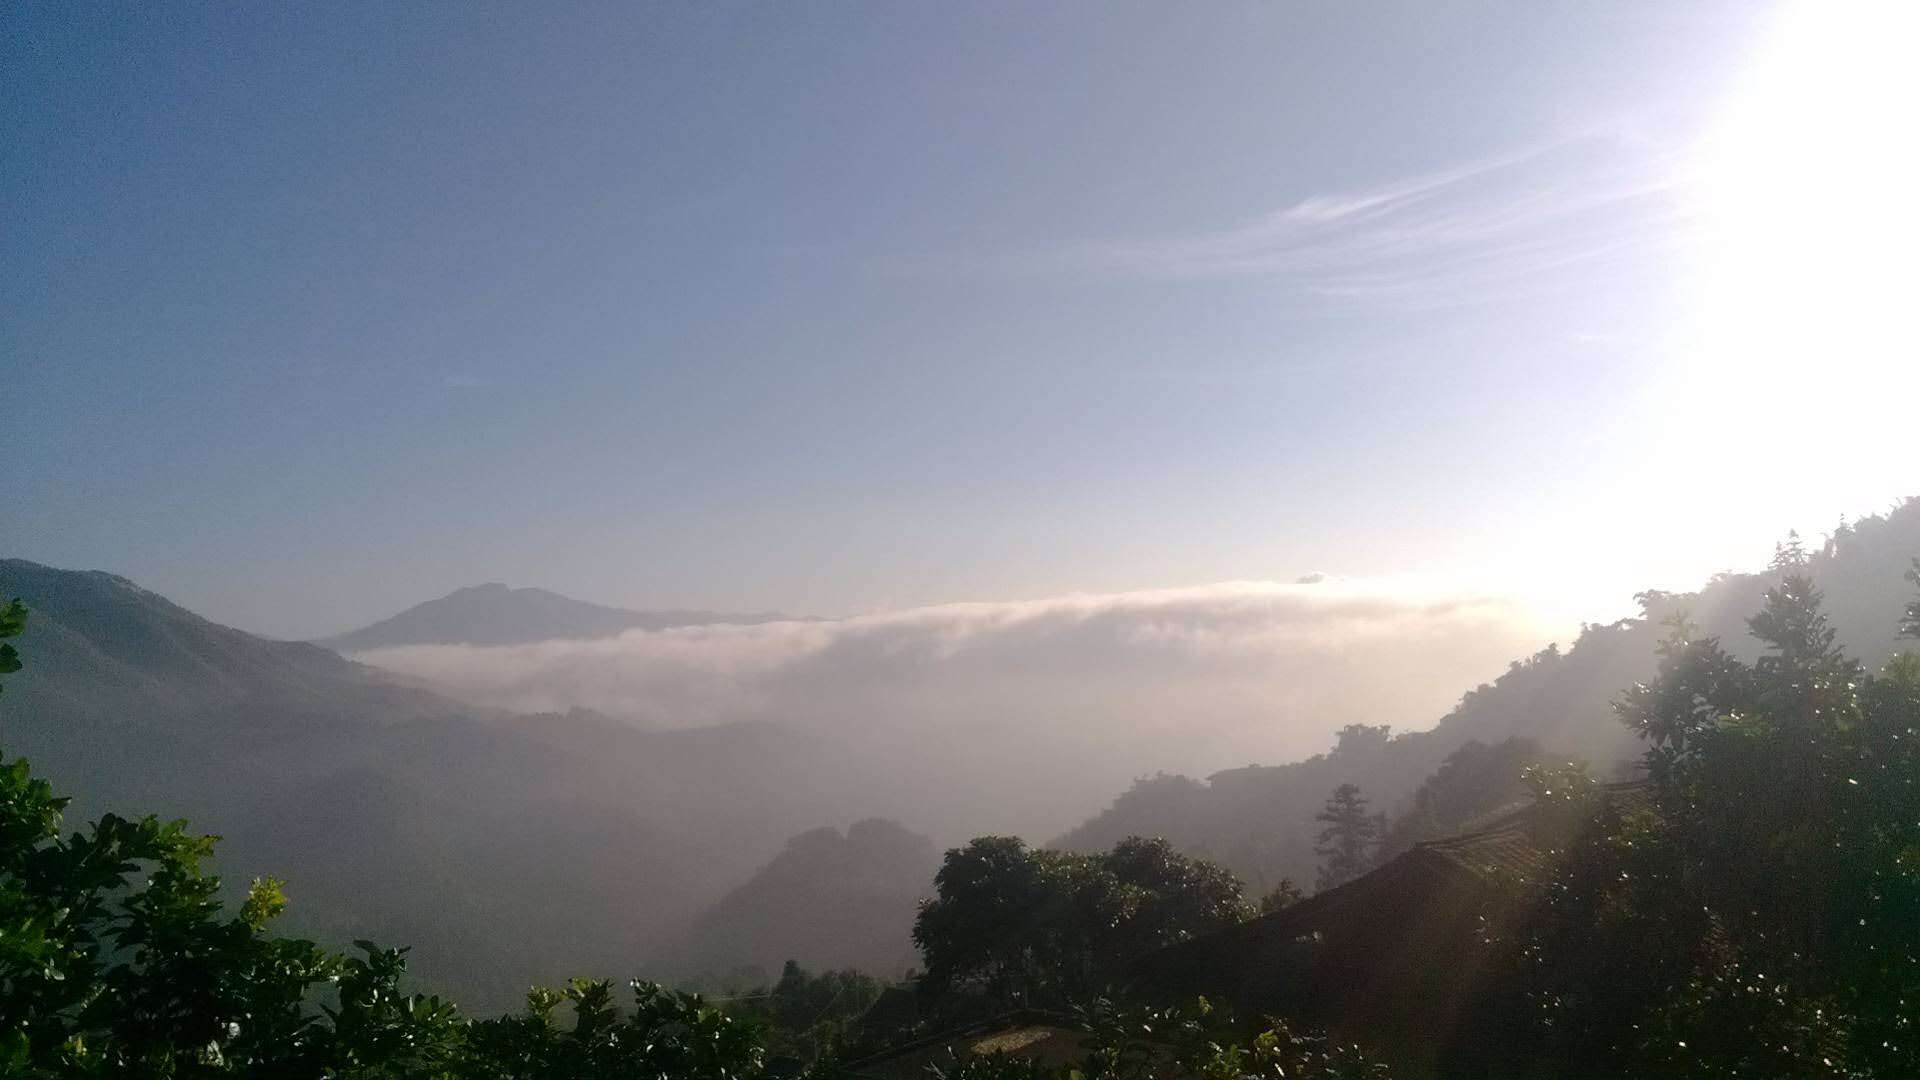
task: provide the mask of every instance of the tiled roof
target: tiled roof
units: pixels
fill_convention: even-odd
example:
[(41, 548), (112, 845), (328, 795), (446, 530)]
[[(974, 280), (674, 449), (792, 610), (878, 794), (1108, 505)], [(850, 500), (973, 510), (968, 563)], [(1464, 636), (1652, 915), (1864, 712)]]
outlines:
[(1069, 1026), (1067, 1020), (1042, 1013), (1016, 1012), (985, 1022), (951, 1029), (890, 1050), (880, 1055), (846, 1064), (840, 1074), (848, 1080), (927, 1080), (930, 1067), (1000, 1053), (1054, 1065), (1077, 1064), (1086, 1054), (1085, 1034)]
[[(1420, 844), (1345, 885), (1322, 892), (1278, 912), (1147, 956), (1129, 972), (1135, 989), (1170, 1002), (1197, 994), (1217, 995), (1243, 1014), (1268, 1014), (1308, 1020), (1388, 1050), (1394, 1044), (1414, 1060), (1440, 1043), (1487, 957), (1479, 936), (1494, 880), (1508, 876), (1533, 877), (1544, 867), (1546, 855), (1536, 841), (1540, 815), (1532, 802), (1505, 807), (1474, 821), (1472, 830)], [(1645, 783), (1602, 786), (1601, 796), (1616, 806), (1649, 806)]]
[[(1424, 852), (1443, 858), (1478, 877), (1490, 878), (1496, 875), (1532, 876), (1542, 868), (1545, 859), (1537, 843), (1538, 816), (1535, 804), (1530, 800), (1506, 806), (1472, 820), (1453, 836), (1418, 844), (1409, 854)], [(1599, 793), (1602, 800), (1620, 810), (1651, 809), (1650, 789), (1644, 781), (1601, 785)]]

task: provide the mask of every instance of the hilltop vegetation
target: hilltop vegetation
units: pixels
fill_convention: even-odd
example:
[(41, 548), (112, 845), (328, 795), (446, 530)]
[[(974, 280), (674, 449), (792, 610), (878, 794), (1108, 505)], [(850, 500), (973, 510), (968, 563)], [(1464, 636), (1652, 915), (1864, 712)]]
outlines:
[(797, 835), (766, 865), (703, 912), (665, 963), (670, 968), (731, 986), (766, 981), (768, 962), (778, 957), (812, 969), (853, 968), (893, 980), (916, 966), (910, 928), (918, 903), (927, 892), (939, 859), (932, 841), (883, 818), (856, 822), (843, 832), (827, 826)]
[[(1920, 683), (1920, 654), (1899, 652), (1875, 675), (1844, 653), (1809, 573), (1813, 561), (1789, 546), (1775, 563), (1776, 582), (1749, 626), (1765, 651), (1750, 665), (1683, 617), (1670, 619), (1657, 678), (1624, 694), (1618, 716), (1642, 740), (1653, 808), (1639, 813), (1598, 805), (1578, 774), (1564, 774), (1539, 789), (1565, 824), (1549, 866), (1533, 880), (1520, 880), (1489, 922), (1498, 967), (1451, 1052), (1451, 1069), (1462, 1075), (1910, 1076), (1920, 1071), (1910, 1004), (1920, 992)], [(1896, 624), (1906, 636), (1920, 636), (1920, 601), (1911, 601)]]
[[(1642, 593), (1642, 616), (1584, 627), (1569, 649), (1551, 646), (1516, 662), (1496, 680), (1469, 691), (1431, 730), (1398, 734), (1374, 725), (1349, 725), (1329, 752), (1293, 764), (1226, 769), (1203, 780), (1164, 774), (1140, 779), (1102, 812), (1052, 842), (1052, 846), (1077, 851), (1102, 851), (1129, 835), (1164, 836), (1183, 852), (1216, 860), (1261, 893), (1285, 880), (1313, 881), (1319, 867), (1314, 816), (1335, 787), (1352, 782), (1395, 821), (1409, 821), (1419, 785), (1471, 742), (1494, 748), (1514, 738), (1532, 741), (1546, 758), (1586, 761), (1603, 777), (1631, 767), (1640, 751), (1630, 733), (1612, 720), (1611, 704), (1625, 688), (1654, 677), (1665, 620), (1682, 611), (1742, 660), (1755, 660), (1761, 646), (1747, 634), (1744, 620), (1760, 607), (1772, 578), (1759, 574), (1722, 574), (1696, 593)], [(1824, 594), (1837, 641), (1851, 653), (1875, 664), (1894, 650), (1903, 601), (1899, 585), (1913, 552), (1920, 551), (1920, 499), (1908, 499), (1888, 513), (1844, 525), (1819, 549), (1806, 553), (1805, 571)], [(1388, 847), (1410, 841), (1406, 824)]]

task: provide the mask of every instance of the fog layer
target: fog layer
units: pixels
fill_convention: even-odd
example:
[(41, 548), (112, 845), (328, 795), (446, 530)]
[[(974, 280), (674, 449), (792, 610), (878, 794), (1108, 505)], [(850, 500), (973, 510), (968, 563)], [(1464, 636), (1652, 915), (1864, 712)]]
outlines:
[(635, 630), (616, 637), (507, 646), (412, 646), (355, 653), (356, 659), (435, 682), (467, 701), (526, 713), (586, 707), (647, 726), (684, 727), (743, 721), (775, 722), (844, 742), (881, 776), (870, 812), (894, 814), (945, 839), (954, 831), (1058, 829), (1093, 811), (1132, 776), (1160, 770), (1200, 773), (1251, 762), (1285, 761), (1321, 751), (1341, 725), (1358, 722), (1429, 726), (1467, 689), (1544, 642), (1539, 630), (1516, 606), (1496, 598), (1401, 584), (1313, 580), (1292, 584), (1245, 582), (1194, 588), (938, 606), (825, 622)]

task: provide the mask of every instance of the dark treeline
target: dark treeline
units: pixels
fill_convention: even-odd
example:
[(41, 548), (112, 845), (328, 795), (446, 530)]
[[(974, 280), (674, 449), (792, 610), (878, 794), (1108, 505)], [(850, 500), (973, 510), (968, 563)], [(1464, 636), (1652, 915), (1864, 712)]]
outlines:
[[(1538, 859), (1500, 876), (1479, 901), (1475, 969), (1455, 1024), (1439, 1045), (1381, 1047), (1389, 1056), (1446, 1076), (1920, 1076), (1920, 1047), (1910, 1008), (1920, 988), (1920, 652), (1897, 652), (1875, 673), (1845, 653), (1809, 572), (1815, 560), (1793, 543), (1782, 546), (1750, 630), (1758, 655), (1749, 663), (1680, 613), (1667, 618), (1656, 674), (1616, 700), (1621, 725), (1639, 742), (1643, 798), (1608, 798), (1583, 763), (1540, 765), (1526, 743), (1463, 749), (1423, 785), (1407, 816), (1387, 830), (1350, 784), (1333, 792), (1324, 811), (1322, 884), (1333, 889), (1358, 872), (1382, 832), (1402, 837), (1479, 811), (1492, 796), (1454, 801), (1462, 780), (1485, 768), (1530, 792)], [(949, 994), (958, 983), (1003, 1000), (1068, 1002), (1091, 985), (1123, 982), (1124, 955), (1208, 934), (1247, 916), (1237, 881), (1154, 843), (1155, 863), (1175, 872), (1140, 878), (1124, 900), (1106, 886), (1073, 885), (1102, 859), (1029, 851), (991, 838), (948, 855), (937, 900), (923, 910), (917, 936), (939, 966), (922, 979), (922, 992)], [(1920, 638), (1920, 599), (1908, 601), (1889, 629)], [(1362, 960), (1351, 976), (1362, 983), (1380, 976)], [(1185, 906), (1165, 903), (1175, 893), (1195, 898)], [(1920, 559), (1906, 576), (1920, 587)], [(1156, 986), (1130, 986), (1151, 1000)]]

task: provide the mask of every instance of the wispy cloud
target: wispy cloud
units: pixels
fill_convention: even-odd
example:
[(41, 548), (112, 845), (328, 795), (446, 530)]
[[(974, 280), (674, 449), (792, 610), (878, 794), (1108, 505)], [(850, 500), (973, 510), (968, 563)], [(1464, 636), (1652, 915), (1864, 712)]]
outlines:
[(1043, 260), (1053, 268), (1173, 279), (1266, 278), (1313, 297), (1445, 305), (1514, 296), (1550, 287), (1560, 271), (1673, 243), (1686, 227), (1669, 159), (1643, 142), (1605, 131), (1557, 140), (1362, 189), (1315, 193), (1246, 221), (1184, 233), (1102, 242)]

